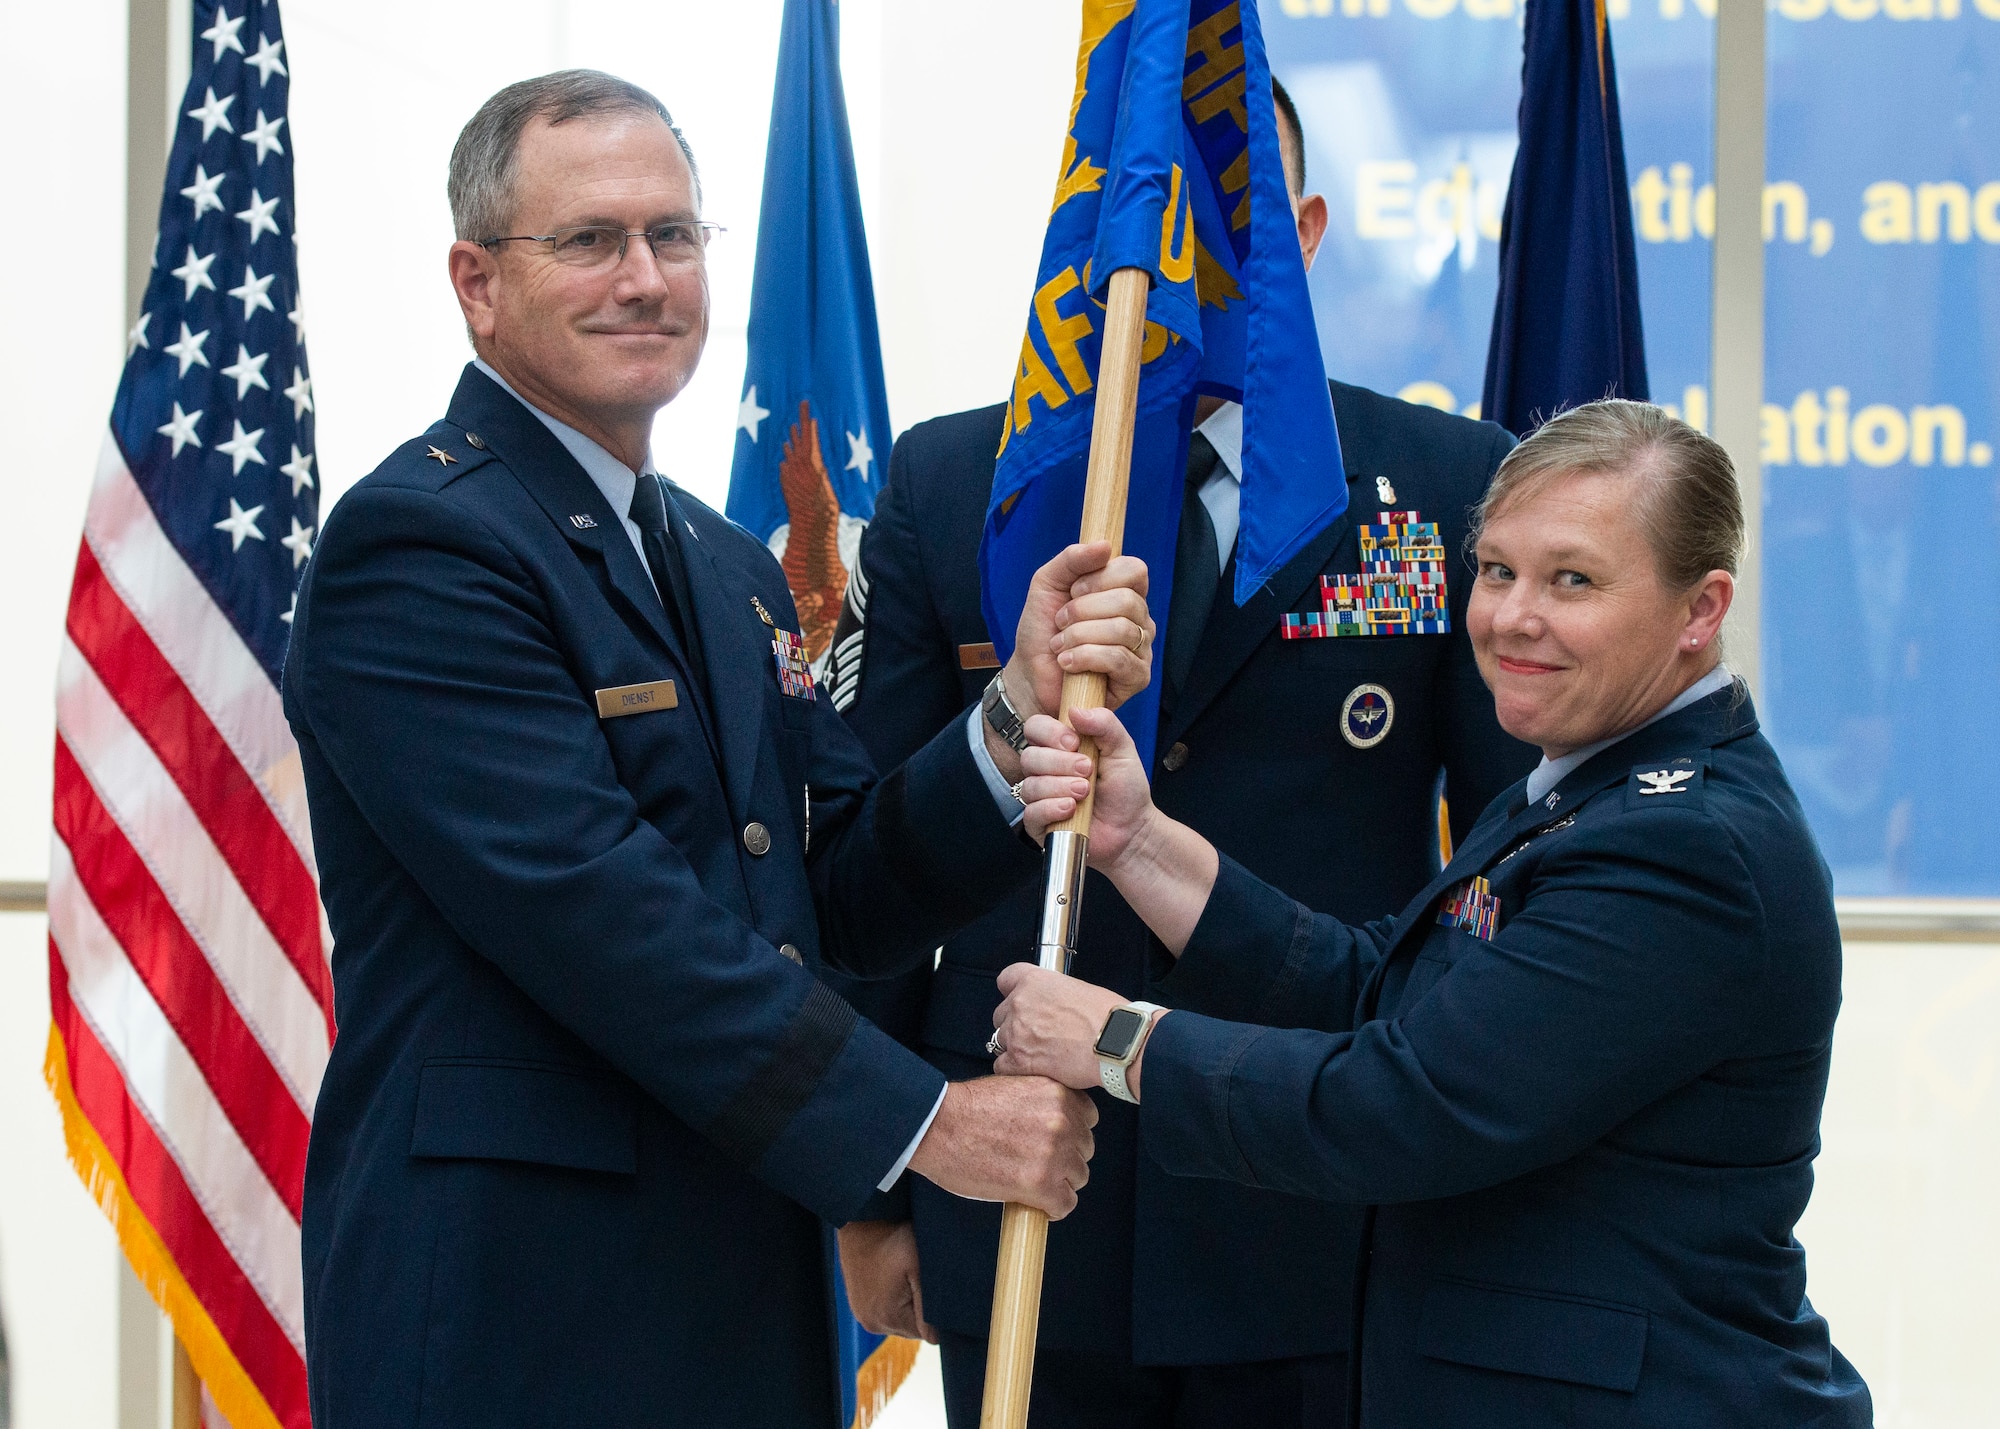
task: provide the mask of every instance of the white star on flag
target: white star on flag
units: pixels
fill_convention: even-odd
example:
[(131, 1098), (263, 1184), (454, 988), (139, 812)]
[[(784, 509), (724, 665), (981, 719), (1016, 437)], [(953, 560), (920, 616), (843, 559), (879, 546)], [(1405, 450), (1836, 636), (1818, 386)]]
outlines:
[(291, 447), (291, 461), (279, 467), (280, 473), (290, 478), (292, 483), (292, 495), (296, 500), (302, 489), (315, 487), (311, 470), (314, 460), (313, 454), (301, 452), (295, 443)]
[(282, 40), (274, 42), (267, 37), (260, 37), (258, 50), (246, 58), (245, 66), (257, 68), (260, 76), (260, 88), (267, 83), (272, 71), (288, 76), (288, 72), (280, 56), (284, 44)]
[(746, 432), (754, 444), (758, 438), (758, 429), (761, 421), (769, 415), (768, 409), (759, 406), (757, 402), (757, 389), (753, 383), (739, 405), (737, 427)]
[(245, 511), (232, 496), (229, 500), (230, 512), (229, 516), (216, 523), (214, 529), (225, 531), (231, 536), (233, 552), (239, 550), (246, 537), (261, 541), (266, 538), (256, 524), (256, 519), (264, 508), (261, 504)]
[(295, 618), (297, 602), (297, 591), (291, 593), (290, 608), (278, 618), (284, 623), (292, 624)]
[(233, 421), (234, 434), (230, 440), (219, 444), (216, 450), (231, 457), (233, 466), (232, 475), (239, 475), (246, 464), (267, 465), (257, 446), (265, 432), (262, 428), (246, 432), (238, 418)]
[(287, 317), (295, 329), (295, 342), (302, 346), (304, 342), (302, 302), (295, 302), (293, 308), (288, 312)]
[(247, 394), (248, 389), (252, 386), (268, 391), (269, 387), (262, 370), (269, 357), (268, 353), (252, 357), (241, 343), (237, 361), (221, 370), (221, 375), (231, 378), (237, 382), (237, 397), (240, 402)]
[(203, 126), (202, 141), (207, 142), (217, 127), (234, 134), (233, 126), (227, 116), (227, 110), (234, 103), (235, 94), (219, 100), (212, 86), (207, 88), (205, 101), (201, 106), (187, 112), (187, 117), (197, 119)]
[(312, 548), (311, 539), (314, 527), (301, 525), (294, 515), (290, 518), (291, 532), (288, 536), (281, 538), (280, 545), (291, 551), (295, 570), (309, 558)]
[(285, 122), (284, 115), (267, 120), (261, 108), (256, 111), (256, 127), (241, 136), (243, 142), (255, 144), (257, 151), (257, 161), (260, 165), (270, 152), (284, 153), (283, 145), (278, 137), (278, 129)]
[(191, 299), (196, 291), (201, 288), (215, 289), (215, 285), (208, 272), (217, 255), (213, 253), (204, 257), (198, 257), (191, 243), (187, 248), (187, 255), (183, 265), (171, 271), (171, 275), (182, 280), (185, 286), (184, 300)]
[(259, 279), (250, 265), (246, 264), (243, 284), (228, 291), (228, 295), (244, 303), (244, 320), (246, 324), (257, 308), (276, 311), (267, 294), (276, 275), (275, 271)]
[(859, 434), (849, 433), (845, 434), (850, 446), (850, 456), (844, 470), (859, 470), (866, 481), (868, 474), (868, 468), (873, 459), (873, 453), (864, 428)]
[(168, 436), (172, 442), (172, 455), (177, 457), (185, 445), (191, 444), (199, 447), (203, 445), (196, 431), (196, 425), (204, 414), (199, 409), (191, 413), (184, 412), (179, 403), (174, 402), (171, 420), (157, 429), (159, 433)]
[(268, 200), (262, 199), (258, 191), (253, 187), (249, 208), (234, 215), (238, 220), (246, 222), (250, 229), (249, 241), (253, 244), (262, 232), (267, 231), (275, 235), (280, 231), (272, 216), (280, 200), (275, 196)]
[(168, 345), (162, 350), (166, 353), (179, 359), (179, 376), (185, 378), (192, 365), (211, 366), (202, 349), (209, 332), (191, 333), (184, 320), (180, 325), (180, 337), (176, 342)]
[(283, 390), (283, 394), (293, 402), (295, 422), (302, 418), (305, 412), (314, 410), (311, 389), (311, 379), (303, 375), (302, 371), (295, 366), (293, 384)]
[(200, 38), (210, 40), (214, 46), (212, 60), (219, 61), (225, 50), (232, 49), (240, 54), (245, 53), (237, 34), (247, 18), (247, 13), (233, 20), (229, 18), (226, 9), (219, 5), (214, 22), (210, 28), (201, 33)]
[(198, 162), (193, 183), (179, 191), (182, 196), (190, 198), (194, 206), (193, 219), (198, 222), (203, 213), (211, 208), (221, 211), (224, 206), (218, 196), (220, 187), (226, 176), (226, 171), (213, 176), (207, 175), (203, 166)]
[(128, 333), (128, 348), (127, 355), (129, 359), (134, 352), (140, 348), (150, 349), (147, 332), (151, 317), (151, 313), (143, 313)]

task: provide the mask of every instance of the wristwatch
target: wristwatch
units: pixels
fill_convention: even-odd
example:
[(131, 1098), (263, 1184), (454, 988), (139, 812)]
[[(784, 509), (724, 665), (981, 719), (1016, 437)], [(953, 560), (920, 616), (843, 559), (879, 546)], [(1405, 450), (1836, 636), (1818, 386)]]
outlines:
[(1127, 1085), (1126, 1071), (1142, 1047), (1145, 1033), (1155, 1015), (1166, 1010), (1158, 1005), (1146, 1002), (1133, 1002), (1112, 1010), (1094, 1046), (1101, 1084), (1113, 1096), (1123, 1101), (1137, 1104)]
[(1028, 743), (1022, 718), (1008, 696), (1004, 681), (1004, 669), (995, 674), (982, 696), (982, 711), (986, 722), (996, 735), (1017, 753), (1024, 751)]

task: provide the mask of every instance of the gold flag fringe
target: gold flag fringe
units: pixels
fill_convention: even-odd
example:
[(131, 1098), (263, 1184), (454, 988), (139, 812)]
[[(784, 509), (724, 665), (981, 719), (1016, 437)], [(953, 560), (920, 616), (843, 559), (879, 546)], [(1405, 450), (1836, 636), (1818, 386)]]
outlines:
[(901, 1337), (890, 1337), (877, 1347), (859, 1368), (856, 1377), (856, 1413), (850, 1429), (866, 1429), (884, 1408), (913, 1369), (919, 1350), (919, 1341)]
[[(61, 1030), (52, 1023), (44, 1069), (45, 1079), (60, 1109), (69, 1159), (88, 1190), (104, 1211), (135, 1274), (168, 1318), (214, 1403), (234, 1429), (283, 1429), (277, 1418), (186, 1281), (154, 1227), (133, 1198), (120, 1167), (76, 1100)], [(880, 1350), (863, 1370), (872, 1368)]]

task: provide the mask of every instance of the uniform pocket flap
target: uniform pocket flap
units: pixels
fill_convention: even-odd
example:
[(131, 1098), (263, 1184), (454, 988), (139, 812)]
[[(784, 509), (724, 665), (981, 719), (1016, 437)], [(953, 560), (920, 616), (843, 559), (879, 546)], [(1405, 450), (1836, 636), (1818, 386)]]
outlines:
[(604, 1076), (545, 1065), (487, 1060), (432, 1060), (422, 1068), (410, 1151), (414, 1157), (488, 1159), (534, 1163), (590, 1171), (630, 1174), (637, 1172), (638, 1109), (634, 1089)]
[(994, 1031), (993, 1013), (1001, 1001), (995, 971), (960, 966), (947, 962), (940, 964), (932, 980), (922, 1036), (926, 1045), (976, 1058), (991, 1058), (985, 1048)]
[(1465, 1365), (1626, 1392), (1637, 1389), (1650, 1318), (1644, 1310), (1610, 1303), (1440, 1279), (1427, 1290), (1419, 1327), (1418, 1348), (1427, 1357)]

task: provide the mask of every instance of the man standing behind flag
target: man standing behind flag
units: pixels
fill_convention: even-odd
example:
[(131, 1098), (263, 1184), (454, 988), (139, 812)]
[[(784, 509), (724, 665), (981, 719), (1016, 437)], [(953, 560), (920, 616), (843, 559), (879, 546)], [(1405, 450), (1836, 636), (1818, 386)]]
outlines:
[[(1328, 486), (1368, 516), (1335, 519), (1237, 603), (1254, 441), (1297, 436), (1282, 405), (1248, 432), (1244, 406), (1209, 395), (1184, 420), (1200, 419), (1175, 496), (1179, 527), (1158, 721), (1155, 795), (1237, 858), (1309, 903), (1363, 920), (1396, 910), (1435, 869), (1437, 779), (1446, 776), (1453, 830), (1464, 832), (1491, 797), (1532, 766), (1534, 753), (1500, 732), (1463, 631), (1464, 581), (1436, 586), (1441, 632), (1296, 639), (1289, 632), (1326, 629), (1327, 582), (1360, 584), (1369, 558), (1388, 554), (1370, 531), (1431, 526), (1430, 539), (1457, 550), (1468, 513), (1511, 441), (1501, 430), (1330, 382), (1345, 470), (1328, 461), (1316, 474), (1324, 510)], [(1111, 1423), (1147, 1429), (1344, 1423), (1349, 1306), (1340, 1285), (1353, 1263), (1360, 1218), (1350, 1209), (1230, 1184), (1169, 1178), (1142, 1150), (1133, 1109), (1102, 1094), (1092, 1181), (1072, 1219), (1051, 1227), (1030, 1420), (1039, 1429)], [(859, 690), (847, 716), (879, 760), (919, 747), (986, 683), (997, 660), (983, 613), (977, 559), (1007, 404), (922, 423), (900, 438), (855, 583), (867, 589), (866, 623), (842, 635), (861, 644)], [(849, 1292), (864, 1323), (913, 1335), (929, 1324), (940, 1340), (952, 1429), (979, 1423), (998, 1224), (996, 1208), (954, 1205), (919, 1182), (908, 1193), (915, 1224), (855, 1223), (841, 1232)], [(988, 1070), (998, 969), (1033, 955), (1027, 936), (1039, 901), (1024, 892), (946, 943), (939, 966), (872, 991), (863, 1009), (955, 1078)], [(1090, 875), (1078, 971), (1127, 995), (1180, 1005), (1146, 931), (1106, 880)], [(1324, 199), (1306, 193), (1302, 131), (1289, 97), (1260, 72), (1247, 101), (1274, 115), (1277, 230), (1309, 266), (1327, 224)], [(1241, 98), (1255, 32), (1228, 7), (1189, 32), (1184, 94)], [(1239, 312), (1253, 291), (1205, 264), (1206, 244), (1195, 250), (1203, 314)], [(1382, 596), (1376, 609), (1414, 625), (1416, 595)], [(1081, 143), (1065, 149), (1065, 176), (1089, 159)], [(1266, 535), (1281, 550), (1306, 525)], [(1286, 799), (1246, 793), (1282, 784)]]
[[(341, 1029), (319, 1094), (303, 1199), (305, 1340), (316, 1429), (523, 1424), (834, 1425), (840, 1416), (820, 1219), (844, 1220), (908, 1168), (960, 1193), (1070, 1210), (1091, 1149), (1089, 1102), (1046, 1082), (953, 1084), (856, 1017), (814, 974), (904, 969), (1026, 877), (1036, 864), (989, 792), (963, 727), (952, 728), (882, 780), (811, 679), (784, 574), (762, 544), (658, 476), (649, 447), (654, 416), (691, 378), (707, 336), (706, 233), (691, 150), (656, 97), (606, 74), (570, 70), (505, 87), (472, 116), (451, 155), (449, 273), (476, 350), (444, 419), (396, 451), (342, 500), (306, 569), (283, 679), (322, 861)], [(1015, 675), (1050, 707), (1065, 667), (1102, 671), (1122, 697), (1147, 680), (1149, 630), (1138, 563), (1075, 546), (1047, 566), (1025, 608)], [(990, 740), (983, 755), (1018, 778), (1013, 748)]]
[(1606, 0), (1534, 0), (1526, 6), (1522, 97), (1518, 115), (1519, 139), (1503, 219), (1499, 258), (1500, 274), (1481, 412), (1517, 435), (1524, 435), (1561, 409), (1608, 397), (1649, 399), (1632, 216)]

